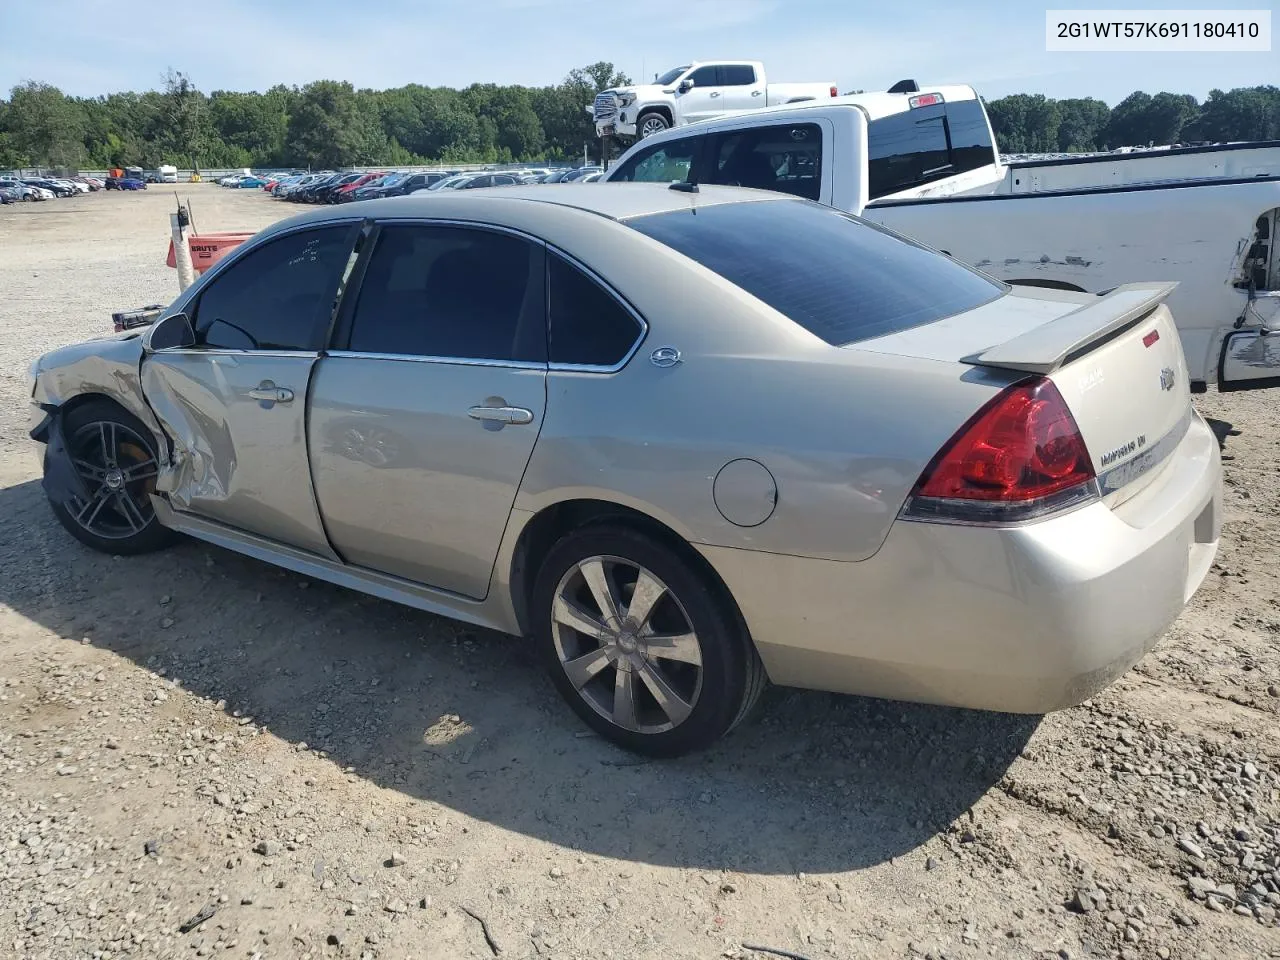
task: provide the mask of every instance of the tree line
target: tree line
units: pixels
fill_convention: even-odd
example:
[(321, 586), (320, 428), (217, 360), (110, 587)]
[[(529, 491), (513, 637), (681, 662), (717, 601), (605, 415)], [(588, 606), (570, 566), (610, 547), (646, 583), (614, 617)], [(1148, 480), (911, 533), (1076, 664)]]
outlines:
[[(474, 84), (463, 89), (411, 85), (385, 90), (357, 89), (347, 82), (322, 80), (299, 87), (278, 85), (264, 92), (200, 91), (185, 74), (169, 70), (160, 90), (85, 98), (67, 96), (55, 87), (35, 80), (13, 88), (7, 100), (0, 99), (0, 168), (35, 167), (100, 169), (133, 164), (151, 168), (163, 163), (196, 168), (259, 167), (332, 168), (359, 165), (405, 166), (422, 164), (567, 159), (598, 150), (591, 119), (584, 110), (598, 91), (631, 81), (610, 63), (599, 62), (571, 70), (558, 85), (539, 87)], [(1205, 141), (1280, 139), (1280, 87), (1260, 86), (1211, 92), (1203, 104), (1188, 94), (1134, 92), (1113, 108), (1093, 98), (1055, 100), (1038, 94), (1015, 94), (986, 102), (999, 148), (1006, 153), (1095, 151), (1118, 147)]]

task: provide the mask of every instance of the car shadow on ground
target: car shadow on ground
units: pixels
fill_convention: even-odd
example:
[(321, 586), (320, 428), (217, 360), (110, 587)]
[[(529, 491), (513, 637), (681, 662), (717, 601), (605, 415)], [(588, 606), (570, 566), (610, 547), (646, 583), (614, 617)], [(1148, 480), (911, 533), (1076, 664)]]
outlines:
[(767, 694), (762, 710), (714, 749), (682, 760), (653, 762), (627, 754), (586, 732), (541, 672), (531, 644), (302, 578), (230, 552), (188, 540), (163, 553), (137, 558), (103, 557), (78, 544), (52, 519), (37, 481), (0, 490), (0, 602), (64, 637), (82, 638), (176, 680), (188, 690), (251, 715), (278, 737), (324, 749), (332, 761), (377, 784), (525, 835), (591, 853), (640, 862), (767, 874), (840, 871), (875, 864), (909, 853), (958, 818), (998, 781), (1029, 740), (1040, 719), (776, 689)]

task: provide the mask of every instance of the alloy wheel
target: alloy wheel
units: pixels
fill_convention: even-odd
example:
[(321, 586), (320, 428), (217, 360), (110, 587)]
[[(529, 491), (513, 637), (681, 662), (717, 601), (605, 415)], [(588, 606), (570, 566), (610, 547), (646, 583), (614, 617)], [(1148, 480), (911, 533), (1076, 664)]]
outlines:
[(86, 423), (72, 434), (68, 445), (74, 467), (89, 494), (88, 499), (76, 495), (67, 503), (67, 511), (79, 526), (95, 536), (110, 540), (122, 540), (138, 534), (155, 519), (149, 495), (153, 491), (159, 465), (142, 437), (129, 427), (110, 420)]
[(665, 131), (668, 127), (664, 120), (658, 117), (649, 117), (644, 122), (639, 133), (642, 139), (658, 133)]
[(649, 570), (629, 560), (611, 556), (591, 556), (573, 565), (562, 577), (553, 595), (552, 637), (562, 670), (580, 696), (598, 714), (624, 730), (646, 734), (662, 733), (678, 726), (691, 714), (701, 692), (703, 676), (702, 648), (687, 612), (673, 592)]

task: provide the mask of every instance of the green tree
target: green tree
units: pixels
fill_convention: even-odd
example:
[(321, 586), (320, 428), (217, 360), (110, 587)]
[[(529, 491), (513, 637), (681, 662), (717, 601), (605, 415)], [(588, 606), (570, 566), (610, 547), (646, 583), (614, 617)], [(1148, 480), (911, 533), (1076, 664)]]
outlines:
[(1104, 102), (1090, 98), (1059, 100), (1058, 107), (1061, 119), (1058, 130), (1057, 150), (1064, 152), (1085, 152), (1099, 150), (1103, 143), (1103, 135), (1110, 116), (1110, 109)]
[(303, 88), (288, 122), (286, 155), (289, 162), (314, 167), (340, 167), (355, 163), (365, 153), (367, 128), (366, 118), (362, 116), (354, 88), (347, 82), (325, 80), (314, 82)]
[(1217, 89), (1212, 90), (1201, 109), (1200, 115), (1187, 131), (1190, 139), (1218, 141), (1263, 140), (1280, 139), (1280, 87), (1266, 85), (1248, 88), (1238, 88), (1227, 92)]
[(1059, 150), (1059, 130), (1062, 118), (1057, 102), (1042, 95), (1015, 94), (989, 102), (986, 105), (999, 150), (1007, 153), (1052, 152)]
[(1197, 118), (1199, 110), (1195, 97), (1162, 92), (1152, 96), (1138, 90), (1122, 101), (1112, 110), (1105, 134), (1108, 147), (1159, 145), (1176, 143), (1180, 140), (1183, 127)]
[(77, 167), (83, 158), (84, 115), (58, 88), (47, 84), (31, 81), (12, 89), (6, 116), (10, 145), (8, 149), (25, 164), (73, 168)]

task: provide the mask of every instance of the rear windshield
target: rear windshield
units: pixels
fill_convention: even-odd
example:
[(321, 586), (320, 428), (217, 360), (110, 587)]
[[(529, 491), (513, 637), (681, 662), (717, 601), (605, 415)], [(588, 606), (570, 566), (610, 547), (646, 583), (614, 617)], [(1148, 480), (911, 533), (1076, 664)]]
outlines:
[(691, 258), (772, 307), (829, 344), (841, 346), (894, 333), (975, 308), (1001, 296), (1007, 288), (964, 265), (857, 218), (814, 203), (794, 200), (719, 204), (628, 219), (627, 225)]

